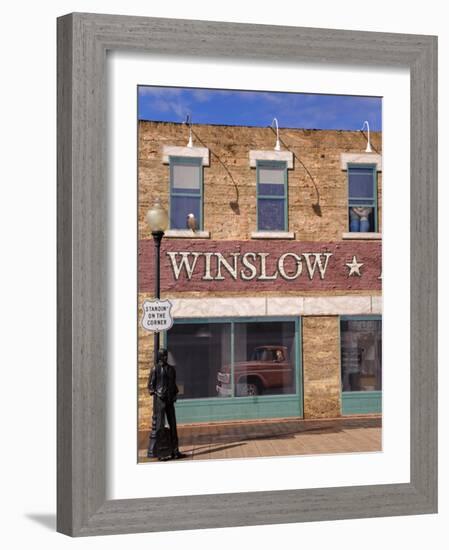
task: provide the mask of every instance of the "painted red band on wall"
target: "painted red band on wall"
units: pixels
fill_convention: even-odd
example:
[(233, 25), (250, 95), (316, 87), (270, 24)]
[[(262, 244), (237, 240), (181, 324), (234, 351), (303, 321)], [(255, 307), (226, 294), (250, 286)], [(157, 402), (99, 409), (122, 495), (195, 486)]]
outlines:
[[(260, 291), (284, 291), (381, 290), (381, 241), (335, 242), (331, 243), (287, 241), (217, 241), (189, 239), (163, 239), (161, 249), (161, 291), (185, 292), (190, 291), (242, 291), (256, 293)], [(139, 241), (139, 292), (154, 292), (154, 247), (152, 239)]]

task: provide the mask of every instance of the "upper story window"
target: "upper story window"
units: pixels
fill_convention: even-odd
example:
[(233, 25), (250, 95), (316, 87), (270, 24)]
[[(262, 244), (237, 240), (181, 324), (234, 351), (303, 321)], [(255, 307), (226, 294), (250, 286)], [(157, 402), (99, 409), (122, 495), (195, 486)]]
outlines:
[(169, 156), (170, 176), (170, 229), (178, 229), (182, 230), (189, 229), (188, 220), (189, 214), (194, 214), (196, 222), (196, 229), (202, 230), (203, 226), (203, 177), (202, 158), (192, 157), (183, 157)]
[(348, 178), (348, 187), (349, 231), (352, 233), (364, 233), (377, 232), (378, 223), (377, 216), (377, 170), (376, 165), (348, 164), (347, 168)]
[(257, 173), (257, 231), (288, 231), (288, 226), (287, 182), (287, 162), (283, 161), (272, 161), (258, 160), (256, 165)]

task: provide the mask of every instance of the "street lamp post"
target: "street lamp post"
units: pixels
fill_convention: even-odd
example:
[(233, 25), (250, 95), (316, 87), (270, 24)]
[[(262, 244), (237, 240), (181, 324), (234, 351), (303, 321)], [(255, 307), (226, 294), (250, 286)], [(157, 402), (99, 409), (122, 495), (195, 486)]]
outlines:
[[(167, 213), (161, 204), (159, 199), (156, 199), (153, 205), (148, 211), (146, 215), (146, 220), (152, 235), (154, 243), (154, 258), (155, 268), (154, 273), (155, 285), (154, 289), (155, 299), (159, 301), (160, 295), (160, 250), (161, 242), (168, 225), (168, 217)], [(154, 405), (153, 407), (152, 424), (148, 450), (148, 457), (154, 457), (154, 451), (156, 440), (156, 417), (154, 413)], [(155, 367), (157, 362), (160, 345), (160, 334), (158, 331), (154, 333), (154, 357), (153, 362)]]

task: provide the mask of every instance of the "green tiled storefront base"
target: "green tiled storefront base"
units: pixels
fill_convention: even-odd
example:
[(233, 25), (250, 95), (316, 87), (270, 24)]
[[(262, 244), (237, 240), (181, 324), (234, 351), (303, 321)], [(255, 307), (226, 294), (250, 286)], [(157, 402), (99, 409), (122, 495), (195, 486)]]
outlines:
[[(289, 396), (267, 396), (234, 398), (181, 400), (176, 403), (176, 411), (178, 423), (185, 423), (234, 420), (273, 418), (302, 417), (303, 413), (301, 404), (297, 395)], [(346, 416), (358, 414), (373, 414), (382, 412), (382, 391), (365, 391), (363, 392), (343, 392), (342, 397), (342, 415)]]
[(212, 399), (180, 400), (176, 403), (176, 413), (178, 423), (185, 423), (243, 419), (301, 417), (302, 413), (301, 401), (298, 395), (292, 395), (290, 396), (266, 396)]
[(382, 391), (362, 391), (358, 392), (354, 391), (355, 392), (342, 392), (342, 414), (345, 415), (359, 414), (380, 413), (382, 412)]

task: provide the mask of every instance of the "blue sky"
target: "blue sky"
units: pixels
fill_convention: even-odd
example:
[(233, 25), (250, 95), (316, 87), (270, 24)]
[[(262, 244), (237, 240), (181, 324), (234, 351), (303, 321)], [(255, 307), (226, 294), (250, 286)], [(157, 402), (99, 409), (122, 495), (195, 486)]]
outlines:
[(184, 122), (188, 113), (192, 116), (192, 123), (259, 126), (269, 126), (275, 116), (279, 120), (279, 127), (316, 129), (361, 130), (364, 121), (368, 120), (372, 131), (381, 131), (381, 98), (373, 97), (291, 93), (221, 90), (186, 88), (139, 86), (138, 91), (138, 116), (140, 120), (176, 122)]

